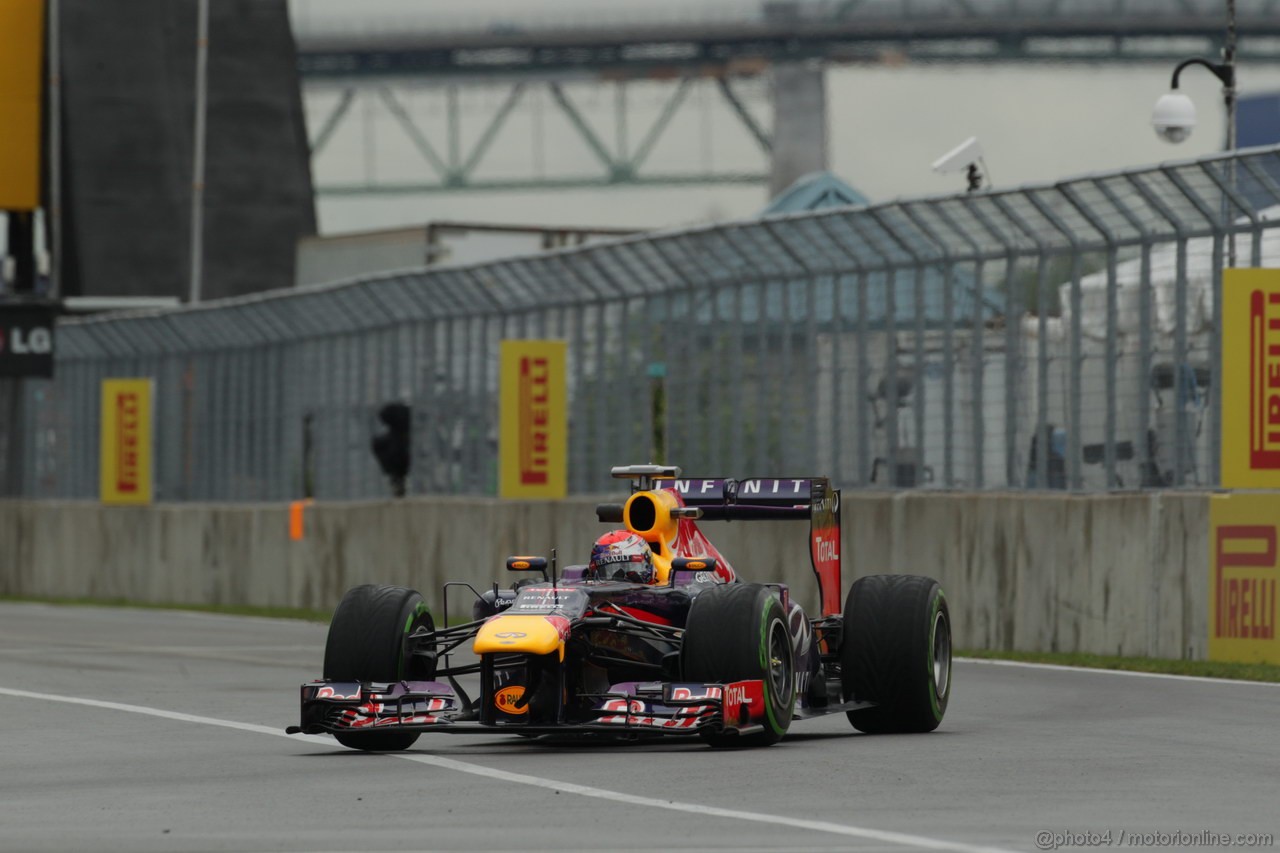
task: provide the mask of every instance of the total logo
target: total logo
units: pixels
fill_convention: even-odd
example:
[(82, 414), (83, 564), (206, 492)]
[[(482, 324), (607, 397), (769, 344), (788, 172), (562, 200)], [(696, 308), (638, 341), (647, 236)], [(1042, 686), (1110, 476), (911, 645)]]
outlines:
[(826, 562), (839, 560), (840, 556), (837, 549), (839, 540), (837, 536), (829, 535), (825, 537), (821, 535), (815, 535), (814, 539), (816, 554), (816, 559), (820, 562)]
[(51, 353), (53, 348), (51, 331), (41, 326), (29, 329), (17, 328), (10, 330), (7, 335), (4, 329), (0, 329), (0, 354), (7, 351), (17, 355), (46, 355)]

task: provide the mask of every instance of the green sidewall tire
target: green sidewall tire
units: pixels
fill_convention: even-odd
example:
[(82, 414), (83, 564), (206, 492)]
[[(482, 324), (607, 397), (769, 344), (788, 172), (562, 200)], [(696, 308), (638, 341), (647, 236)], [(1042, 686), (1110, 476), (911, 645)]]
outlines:
[[(421, 595), (414, 590), (395, 586), (361, 585), (349, 590), (338, 605), (331, 622), (326, 643), (323, 672), (324, 678), (332, 681), (394, 682), (405, 680), (432, 680), (435, 666), (409, 654), (408, 636), (420, 627), (434, 628), (433, 620)], [(335, 737), (343, 746), (370, 751), (394, 751), (406, 749), (418, 739), (417, 732), (380, 731), (362, 732), (335, 733)]]
[(721, 683), (758, 679), (765, 683), (765, 731), (744, 736), (723, 732), (701, 731), (702, 738), (714, 747), (743, 747), (772, 745), (782, 739), (790, 725), (795, 703), (795, 671), (791, 638), (782, 604), (773, 590), (758, 584), (730, 584), (709, 589), (698, 595), (691, 606), (682, 647), (682, 670), (685, 678), (696, 682)]
[(877, 707), (846, 712), (854, 728), (867, 733), (912, 733), (934, 731), (944, 717), (951, 690), (951, 638), (949, 608), (941, 586), (931, 578), (908, 575), (873, 575), (857, 580), (849, 591), (843, 616), (843, 642), (841, 652), (842, 685), (846, 700), (875, 701)]

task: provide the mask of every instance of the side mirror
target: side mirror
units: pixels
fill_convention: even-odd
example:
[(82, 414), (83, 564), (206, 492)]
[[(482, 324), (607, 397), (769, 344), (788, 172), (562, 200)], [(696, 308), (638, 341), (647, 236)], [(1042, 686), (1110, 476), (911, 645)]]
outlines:
[(548, 562), (547, 558), (538, 556), (511, 556), (506, 559), (506, 570), (515, 572), (536, 571), (541, 573), (545, 581), (547, 578), (547, 572)]
[(621, 523), (623, 520), (623, 504), (617, 504), (603, 503), (596, 506), (596, 511), (597, 517), (600, 522), (607, 523)]
[(705, 556), (697, 557), (674, 557), (671, 562), (670, 582), (673, 586), (678, 572), (714, 572), (717, 564), (716, 558)]

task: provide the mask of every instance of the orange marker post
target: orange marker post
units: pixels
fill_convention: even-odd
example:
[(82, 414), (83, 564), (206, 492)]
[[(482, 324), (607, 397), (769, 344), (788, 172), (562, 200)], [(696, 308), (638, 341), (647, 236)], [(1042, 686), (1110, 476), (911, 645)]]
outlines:
[(313, 503), (312, 499), (291, 502), (289, 516), (289, 533), (291, 541), (301, 541), (305, 535), (305, 510), (307, 506)]

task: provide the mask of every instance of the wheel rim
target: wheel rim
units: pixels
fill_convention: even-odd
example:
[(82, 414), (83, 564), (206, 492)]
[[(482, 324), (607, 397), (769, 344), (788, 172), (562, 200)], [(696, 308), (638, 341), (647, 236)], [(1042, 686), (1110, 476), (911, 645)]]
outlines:
[(770, 627), (769, 646), (769, 681), (774, 695), (783, 700), (788, 697), (791, 683), (790, 646), (790, 638), (782, 621), (775, 620)]
[(951, 662), (951, 641), (949, 627), (945, 614), (940, 611), (936, 613), (932, 630), (932, 658), (935, 694), (939, 699), (947, 695)]

